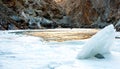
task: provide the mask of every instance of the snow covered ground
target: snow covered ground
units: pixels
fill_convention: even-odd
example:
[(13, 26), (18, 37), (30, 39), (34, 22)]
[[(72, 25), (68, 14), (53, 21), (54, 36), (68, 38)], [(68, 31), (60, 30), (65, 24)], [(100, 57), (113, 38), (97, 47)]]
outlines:
[[(82, 48), (85, 43), (87, 40), (74, 41), (58, 42), (47, 42), (42, 39), (42, 38), (31, 36), (19, 34), (12, 33), (8, 33), (8, 31), (0, 31), (0, 69), (120, 69), (120, 39), (116, 39), (113, 46), (111, 48), (111, 54), (109, 55), (105, 55), (106, 58), (104, 59), (91, 58), (87, 59), (76, 59), (77, 55)], [(116, 36), (120, 36), (120, 33), (116, 33)]]

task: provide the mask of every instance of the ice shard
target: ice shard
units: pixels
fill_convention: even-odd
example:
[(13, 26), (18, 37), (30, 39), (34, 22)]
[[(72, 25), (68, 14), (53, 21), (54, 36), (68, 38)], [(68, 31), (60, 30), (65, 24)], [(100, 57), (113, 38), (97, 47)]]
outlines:
[(103, 55), (111, 52), (109, 51), (110, 47), (110, 45), (111, 47), (113, 43), (115, 38), (115, 30), (113, 25), (110, 25), (106, 27), (100, 31), (88, 40), (85, 44), (81, 51), (78, 53), (77, 58), (82, 59), (89, 58), (95, 56), (96, 54), (100, 54)]

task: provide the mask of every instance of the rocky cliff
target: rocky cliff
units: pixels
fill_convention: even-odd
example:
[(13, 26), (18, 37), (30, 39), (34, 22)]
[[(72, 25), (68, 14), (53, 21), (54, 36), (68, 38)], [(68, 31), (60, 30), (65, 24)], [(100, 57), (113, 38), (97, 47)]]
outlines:
[(89, 28), (101, 28), (105, 27), (105, 26), (113, 23), (117, 30), (120, 30), (120, 0), (1, 0), (0, 3), (0, 29), (4, 30), (7, 29), (32, 29), (49, 28), (54, 28), (61, 27), (66, 28), (66, 27), (70, 28), (74, 27)]
[(102, 28), (107, 25), (113, 23), (111, 24), (117, 25), (115, 24), (119, 22), (118, 21), (120, 18), (120, 0), (75, 0), (77, 1), (73, 0), (64, 0), (64, 3), (63, 4), (66, 11), (67, 15), (71, 16), (72, 18), (73, 23), (75, 23), (77, 28), (77, 26), (80, 27), (97, 27)]
[[(63, 18), (63, 12), (62, 7), (61, 7), (53, 0), (1, 0), (0, 3), (0, 13), (1, 17), (0, 18), (1, 18), (0, 25), (0, 29), (4, 30), (5, 29), (32, 29), (47, 28), (53, 28), (58, 27), (58, 26), (57, 22), (61, 19)], [(14, 28), (9, 28), (9, 27), (13, 27)]]

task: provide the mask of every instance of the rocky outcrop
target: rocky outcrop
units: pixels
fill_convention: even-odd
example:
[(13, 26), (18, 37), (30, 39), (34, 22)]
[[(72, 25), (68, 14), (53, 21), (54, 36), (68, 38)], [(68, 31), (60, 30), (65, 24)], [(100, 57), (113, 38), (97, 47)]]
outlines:
[(25, 21), (20, 18), (19, 17), (16, 12), (15, 12), (9, 8), (1, 2), (0, 3), (0, 30), (7, 30), (20, 29), (27, 29), (28, 27), (27, 28), (27, 24), (28, 23), (24, 22)]
[(71, 28), (75, 27), (80, 28), (101, 28), (105, 27), (105, 26), (110, 24), (114, 24), (117, 30), (119, 30), (120, 26), (119, 22), (120, 20), (120, 0), (75, 0), (77, 1), (71, 0), (1, 0), (0, 3), (0, 17), (2, 21), (0, 21), (0, 25), (1, 29), (9, 29), (8, 26), (10, 24), (14, 25), (15, 28), (10, 28), (13, 29), (33, 29), (50, 28), (55, 28), (59, 27), (66, 28)]
[[(54, 0), (1, 0), (0, 3), (0, 13), (6, 16), (5, 17), (6, 18), (7, 18), (6, 20), (4, 18), (2, 15), (1, 18), (2, 19), (6, 21), (7, 21), (7, 22), (4, 23), (4, 25), (9, 26), (6, 24), (10, 22), (9, 21), (9, 20), (13, 21), (9, 23), (12, 23), (17, 29), (29, 29), (27, 28), (32, 29), (47, 28), (53, 28), (58, 27), (58, 24), (56, 24), (60, 21), (59, 20), (63, 18), (63, 11), (61, 7), (57, 4), (56, 3)], [(3, 26), (2, 21), (0, 24), (2, 28)], [(5, 27), (4, 29), (9, 29)]]
[(113, 24), (115, 25), (120, 18), (120, 0), (75, 0), (77, 1), (71, 0), (64, 0), (65, 2), (63, 4), (66, 10), (67, 15), (71, 16), (72, 18), (73, 23), (75, 23), (74, 27), (97, 27), (102, 28), (107, 25), (112, 23)]

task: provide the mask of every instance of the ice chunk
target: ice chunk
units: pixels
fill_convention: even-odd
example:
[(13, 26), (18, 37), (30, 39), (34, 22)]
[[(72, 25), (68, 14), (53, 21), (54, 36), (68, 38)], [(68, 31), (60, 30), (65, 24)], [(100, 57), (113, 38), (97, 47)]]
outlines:
[(77, 58), (82, 59), (91, 57), (96, 55), (97, 54), (102, 54), (103, 55), (107, 53), (111, 53), (109, 51), (110, 46), (112, 45), (115, 38), (115, 30), (113, 25), (110, 25), (106, 27), (100, 31), (88, 40), (85, 44), (83, 48), (78, 54)]

